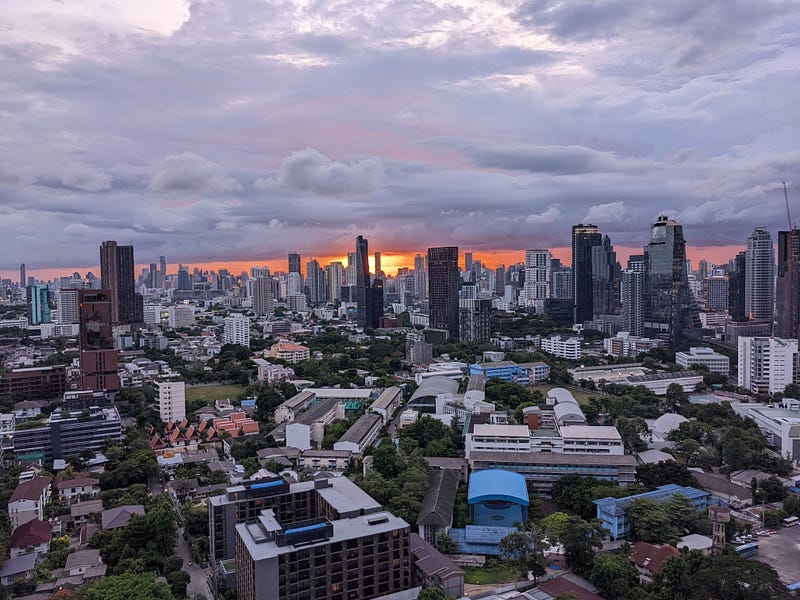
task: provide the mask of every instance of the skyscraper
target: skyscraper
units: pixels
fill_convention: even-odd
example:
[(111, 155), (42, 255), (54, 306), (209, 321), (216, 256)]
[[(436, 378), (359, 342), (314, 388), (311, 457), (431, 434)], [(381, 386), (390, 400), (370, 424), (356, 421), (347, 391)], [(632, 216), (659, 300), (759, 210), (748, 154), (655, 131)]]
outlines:
[(21, 290), (25, 288), (27, 284), (26, 271), (26, 267), (25, 263), (21, 263), (19, 268), (20, 274), (20, 282), (19, 286)]
[(796, 339), (800, 337), (800, 230), (794, 228), (790, 231), (778, 231), (778, 253), (776, 291), (776, 309), (775, 336), (790, 339)]
[(192, 283), (188, 268), (183, 266), (184, 265), (179, 265), (178, 276), (178, 290), (192, 290)]
[(544, 301), (551, 296), (551, 263), (552, 257), (549, 251), (545, 249), (530, 249), (525, 251), (525, 272), (524, 295), (526, 306), (533, 307), (538, 314), (543, 314)]
[(133, 246), (119, 246), (116, 241), (104, 241), (100, 248), (101, 276), (101, 287), (110, 293), (112, 316), (112, 323), (129, 324), (143, 322), (143, 300), (141, 295), (135, 292), (135, 266)]
[(619, 296), (619, 268), (616, 258), (616, 254), (608, 236), (604, 235), (600, 244), (591, 248), (592, 266), (592, 310), (595, 316), (605, 314), (613, 314), (618, 310)]
[(775, 296), (774, 291), (774, 249), (770, 234), (765, 228), (756, 227), (747, 241), (746, 263), (745, 300), (745, 312), (751, 320), (763, 320), (772, 322)]
[(380, 321), (383, 316), (383, 301), (384, 297), (383, 280), (379, 278), (374, 278), (372, 285), (367, 291), (367, 326), (374, 328), (380, 327)]
[(159, 257), (160, 267), (160, 273), (162, 285), (166, 281), (167, 269), (167, 265), (165, 257), (163, 255)]
[(368, 249), (368, 240), (359, 235), (356, 240), (355, 264), (356, 266), (356, 293), (357, 315), (357, 325), (360, 327), (366, 327), (368, 323), (367, 305), (370, 285), (370, 277), (368, 261), (369, 250)]
[(572, 264), (574, 312), (574, 319), (576, 323), (582, 323), (593, 318), (594, 314), (593, 305), (592, 282), (592, 247), (601, 245), (603, 238), (597, 226), (580, 224), (572, 226)]
[(644, 248), (645, 266), (645, 276), (643, 296), (644, 333), (650, 337), (660, 337), (668, 340), (672, 348), (681, 349), (685, 347), (690, 329), (699, 329), (699, 318), (696, 304), (693, 300), (689, 288), (686, 267), (685, 241), (681, 225), (665, 216), (660, 216), (651, 227), (650, 243)]
[(274, 310), (274, 299), (272, 281), (271, 277), (260, 276), (254, 279), (252, 286), (253, 302), (253, 311), (256, 315), (260, 315), (264, 316), (273, 314)]
[(375, 276), (379, 276), (383, 277), (382, 271), (381, 260), (381, 252), (374, 252), (374, 272)]
[(425, 267), (425, 259), (422, 255), (416, 254), (414, 261), (414, 269), (415, 291), (417, 296), (421, 299), (425, 299), (427, 296), (427, 275)]
[(306, 281), (308, 289), (309, 300), (312, 305), (325, 302), (327, 298), (327, 289), (323, 269), (321, 268), (317, 259), (312, 259), (307, 262), (306, 269)]
[(72, 324), (79, 323), (79, 309), (78, 290), (73, 288), (60, 289), (57, 296), (58, 320), (60, 324)]
[(79, 290), (79, 341), (81, 381), (81, 388), (87, 390), (118, 390), (120, 385), (118, 373), (118, 352), (114, 348), (112, 328), (112, 311), (113, 307), (112, 296), (109, 290)]
[(47, 285), (43, 284), (28, 285), (26, 289), (27, 313), (28, 321), (30, 325), (37, 325), (51, 322), (51, 309), (49, 299), (49, 290)]
[(458, 247), (438, 247), (428, 249), (428, 283), (429, 305), (429, 323), (431, 328), (444, 329), (448, 331), (451, 339), (459, 339), (459, 297), (458, 293), (460, 280), (458, 262)]
[(729, 317), (735, 321), (747, 320), (747, 315), (745, 308), (746, 272), (746, 252), (742, 251), (737, 254), (735, 258), (731, 261), (731, 268), (729, 272), (729, 300), (728, 305)]
[(623, 326), (624, 330), (635, 336), (641, 336), (643, 329), (643, 294), (645, 274), (643, 270), (636, 270), (628, 269), (622, 272), (621, 287), (621, 297)]
[(301, 256), (299, 253), (291, 252), (288, 255), (288, 273), (301, 273)]
[(326, 275), (328, 290), (328, 298), (333, 302), (341, 299), (341, 289), (344, 283), (344, 269), (341, 262), (333, 262), (326, 266)]
[(160, 280), (158, 266), (156, 263), (150, 263), (149, 272), (149, 283), (148, 287), (156, 289), (161, 287), (159, 281)]

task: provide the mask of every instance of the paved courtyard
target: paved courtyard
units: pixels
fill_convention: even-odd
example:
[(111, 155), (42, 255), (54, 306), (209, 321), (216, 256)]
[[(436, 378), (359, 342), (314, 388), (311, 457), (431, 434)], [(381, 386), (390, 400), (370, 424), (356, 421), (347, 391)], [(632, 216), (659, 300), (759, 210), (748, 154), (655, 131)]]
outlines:
[(772, 566), (777, 572), (781, 580), (788, 585), (800, 581), (800, 527), (795, 526), (791, 528), (780, 528), (776, 535), (759, 538), (759, 554), (754, 558)]

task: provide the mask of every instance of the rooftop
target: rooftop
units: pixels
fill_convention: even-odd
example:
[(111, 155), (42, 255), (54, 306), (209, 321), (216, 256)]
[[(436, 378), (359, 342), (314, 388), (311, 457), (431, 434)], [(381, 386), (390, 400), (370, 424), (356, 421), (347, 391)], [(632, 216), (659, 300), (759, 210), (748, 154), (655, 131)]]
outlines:
[(44, 492), (50, 486), (52, 479), (49, 477), (34, 476), (32, 479), (18, 484), (8, 502), (14, 502), (24, 500), (34, 501), (39, 500)]
[(560, 426), (561, 437), (566, 438), (591, 438), (621, 441), (621, 437), (615, 426), (583, 425)]
[(454, 577), (464, 576), (464, 572), (459, 567), (431, 545), (415, 533), (410, 533), (410, 549), (417, 568), (429, 577), (435, 576), (445, 580)]
[(640, 382), (645, 382), (669, 380), (673, 379), (696, 378), (702, 379), (702, 373), (695, 371), (676, 371), (674, 372), (661, 372), (642, 375), (633, 375), (627, 378), (630, 383)]
[(528, 506), (529, 500), (525, 477), (515, 472), (498, 469), (491, 469), (473, 472), (469, 482), (468, 501), (469, 505), (492, 500), (502, 500)]
[(337, 443), (349, 442), (359, 444), (365, 439), (375, 426), (382, 423), (382, 418), (379, 414), (369, 413), (361, 416), (356, 421), (339, 439)]
[(683, 496), (690, 500), (710, 496), (709, 492), (692, 487), (668, 484), (663, 485), (652, 491), (621, 498), (613, 498), (609, 497), (598, 499), (593, 501), (600, 509), (620, 515), (624, 512), (624, 507), (633, 500), (638, 499), (647, 499), (658, 500), (677, 495)]
[(295, 421), (286, 426), (294, 424), (312, 425), (314, 423), (320, 420), (331, 411), (335, 410), (336, 406), (340, 404), (339, 400), (335, 399), (325, 399), (296, 416)]
[(384, 390), (376, 400), (372, 404), (371, 408), (387, 409), (397, 398), (398, 394), (402, 394), (401, 388), (393, 386)]
[(476, 424), (474, 427), (474, 436), (503, 437), (530, 438), (530, 434), (528, 426), (524, 425), (504, 425), (482, 424)]
[(638, 464), (634, 456), (628, 455), (617, 455), (586, 453), (572, 453), (568, 454), (554, 453), (530, 452), (477, 451), (470, 454), (470, 461), (474, 463), (488, 461), (515, 464), (558, 465), (572, 465), (576, 464), (621, 466), (628, 465), (634, 467)]
[(428, 472), (428, 488), (422, 502), (417, 523), (423, 525), (432, 525), (440, 527), (450, 527), (452, 520), (453, 510), (460, 479), (460, 471), (435, 469)]

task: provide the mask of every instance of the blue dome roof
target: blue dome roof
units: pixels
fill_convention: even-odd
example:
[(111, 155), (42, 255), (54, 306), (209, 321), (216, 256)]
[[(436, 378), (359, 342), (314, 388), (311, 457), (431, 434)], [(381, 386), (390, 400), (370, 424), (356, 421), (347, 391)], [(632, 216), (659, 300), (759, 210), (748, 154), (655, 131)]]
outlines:
[(502, 500), (519, 504), (523, 506), (529, 506), (529, 498), (525, 478), (520, 474), (510, 471), (495, 469), (474, 472), (470, 477), (468, 495), (468, 504), (475, 504), (492, 500)]

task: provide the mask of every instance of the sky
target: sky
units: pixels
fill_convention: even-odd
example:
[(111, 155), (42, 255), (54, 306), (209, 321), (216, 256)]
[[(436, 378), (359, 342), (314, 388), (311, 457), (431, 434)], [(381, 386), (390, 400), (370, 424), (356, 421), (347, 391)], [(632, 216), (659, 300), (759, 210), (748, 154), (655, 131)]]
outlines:
[(650, 221), (664, 213), (682, 222), (692, 258), (720, 262), (732, 256), (756, 225), (775, 232), (788, 226), (781, 181), (787, 181), (794, 219), (800, 219), (800, 3), (794, 0), (673, 0), (665, 3), (636, 0), (136, 0), (31, 0), (4, 3), (0, 24), (0, 274), (16, 278), (21, 261), (31, 273), (96, 269), (102, 239), (135, 244), (137, 262), (148, 263), (163, 255), (173, 264), (252, 263), (285, 268), (287, 251), (322, 257), (344, 256), (360, 233), (370, 240), (370, 249), (401, 257), (438, 245), (457, 245), (492, 263), (507, 262), (528, 247), (568, 248), (571, 224), (591, 222), (601, 227), (624, 256), (646, 244)]

